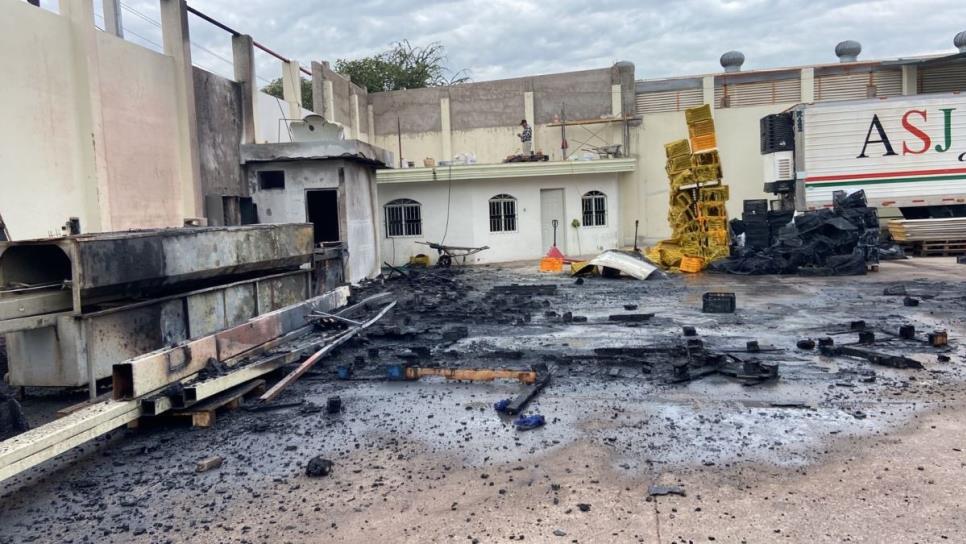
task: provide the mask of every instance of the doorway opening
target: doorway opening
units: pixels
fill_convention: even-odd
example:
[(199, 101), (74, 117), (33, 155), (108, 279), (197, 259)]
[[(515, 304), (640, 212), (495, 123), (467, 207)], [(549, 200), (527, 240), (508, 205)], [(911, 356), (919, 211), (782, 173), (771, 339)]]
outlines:
[(340, 241), (340, 221), (337, 189), (329, 190), (311, 190), (306, 192), (307, 221), (314, 225), (314, 240), (316, 244)]

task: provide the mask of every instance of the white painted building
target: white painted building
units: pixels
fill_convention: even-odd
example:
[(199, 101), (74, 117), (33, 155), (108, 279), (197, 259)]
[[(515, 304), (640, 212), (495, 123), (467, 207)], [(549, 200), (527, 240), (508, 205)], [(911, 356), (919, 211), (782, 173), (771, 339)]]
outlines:
[(385, 170), (378, 171), (378, 198), (381, 216), (383, 259), (395, 265), (401, 265), (417, 254), (426, 254), (435, 262), (437, 252), (417, 242), (431, 242), (454, 246), (491, 248), (467, 258), (467, 263), (489, 263), (536, 259), (546, 254), (554, 242), (553, 220), (557, 221), (556, 244), (566, 255), (587, 255), (619, 246), (620, 202), (619, 173), (634, 171), (637, 161), (633, 159), (603, 159), (591, 161), (570, 161), (519, 163)]

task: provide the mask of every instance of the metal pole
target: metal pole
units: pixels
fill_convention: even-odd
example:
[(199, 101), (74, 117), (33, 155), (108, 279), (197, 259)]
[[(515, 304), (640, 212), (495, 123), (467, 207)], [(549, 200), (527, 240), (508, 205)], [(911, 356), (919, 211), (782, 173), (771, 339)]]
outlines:
[(400, 118), (397, 114), (397, 134), (398, 146), (399, 160), (400, 168), (403, 168), (402, 145), (401, 138), (401, 125)]

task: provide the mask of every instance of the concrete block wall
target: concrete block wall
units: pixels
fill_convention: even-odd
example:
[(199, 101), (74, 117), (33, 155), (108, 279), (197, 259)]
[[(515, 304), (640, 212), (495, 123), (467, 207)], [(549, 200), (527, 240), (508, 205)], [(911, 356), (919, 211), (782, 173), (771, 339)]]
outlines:
[(369, 102), (367, 90), (351, 82), (349, 78), (332, 70), (329, 62), (317, 62), (312, 64), (313, 78), (313, 103), (315, 112), (323, 116), (326, 120), (340, 123), (346, 127), (346, 139), (355, 139), (369, 142), (371, 131), (369, 124), (368, 106)]
[[(560, 148), (560, 129), (546, 126), (564, 115), (567, 120), (585, 120), (634, 112), (634, 83), (633, 64), (619, 63), (609, 68), (472, 83), (370, 94), (368, 99), (373, 115), (374, 143), (399, 154), (400, 140), (402, 144), (402, 157), (421, 166), (423, 159), (450, 160), (457, 154), (474, 154), (478, 163), (499, 163), (508, 155), (519, 151), (520, 120), (527, 119), (534, 128), (534, 147), (550, 155)], [(621, 132), (605, 126), (595, 127), (606, 141), (596, 140), (593, 145), (621, 142)]]
[(154, 52), (95, 29), (91, 3), (61, 2), (58, 14), (17, 1), (0, 2), (0, 47), (5, 51), (3, 99), (0, 103), (0, 118), (7, 130), (0, 131), (0, 158), (5, 172), (0, 178), (0, 211), (14, 240), (59, 235), (68, 217), (79, 217), (83, 232), (181, 226), (185, 219), (202, 216), (201, 192), (194, 137), (193, 89), (181, 72), (191, 62), (175, 46), (182, 29), (171, 12), (177, 3), (162, 4), (166, 55)]

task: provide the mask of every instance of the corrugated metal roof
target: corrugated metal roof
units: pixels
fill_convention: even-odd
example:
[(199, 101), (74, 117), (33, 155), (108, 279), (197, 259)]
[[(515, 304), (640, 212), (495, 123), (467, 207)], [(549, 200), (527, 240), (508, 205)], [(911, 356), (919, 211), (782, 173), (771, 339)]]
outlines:
[(663, 91), (638, 93), (636, 96), (636, 108), (638, 114), (669, 112), (682, 111), (688, 108), (703, 104), (703, 90), (699, 88), (697, 89), (688, 89), (673, 91)]
[[(749, 83), (727, 84), (715, 88), (715, 107), (735, 107), (761, 105), (791, 102), (801, 102), (801, 79), (784, 79), (778, 80)], [(727, 104), (724, 103), (727, 96)]]
[(919, 92), (924, 93), (932, 93), (966, 91), (966, 64), (961, 63), (943, 66), (927, 67), (919, 68)]

